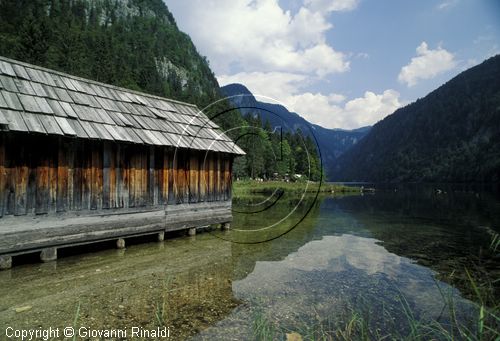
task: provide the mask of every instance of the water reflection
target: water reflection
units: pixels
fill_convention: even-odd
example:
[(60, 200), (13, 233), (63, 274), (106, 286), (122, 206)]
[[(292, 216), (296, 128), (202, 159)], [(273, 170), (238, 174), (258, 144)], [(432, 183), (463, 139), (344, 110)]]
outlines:
[[(0, 325), (12, 325), (16, 327), (62, 327), (74, 323), (76, 307), (81, 304), (77, 324), (95, 328), (140, 326), (150, 328), (159, 325), (158, 315), (171, 328), (173, 339), (247, 339), (252, 337), (252, 325), (257, 313), (263, 312), (284, 330), (294, 331), (310, 323), (332, 318), (342, 320), (345, 312), (353, 308), (367, 309), (366, 313), (375, 327), (381, 329), (406, 328), (404, 321), (389, 320), (388, 315), (403, 317), (401, 297), (405, 298), (418, 319), (437, 319), (445, 323), (448, 317), (441, 298), (441, 292), (454, 296), (461, 318), (466, 320), (471, 311), (468, 301), (462, 298), (467, 289), (460, 282), (449, 278), (450, 273), (460, 273), (466, 265), (480, 265), (481, 273), (492, 278), (499, 278), (499, 259), (491, 255), (488, 250), (491, 234), (497, 232), (500, 207), (496, 198), (489, 194), (451, 191), (438, 195), (432, 190), (424, 191), (399, 189), (395, 191), (378, 191), (375, 195), (336, 197), (323, 197), (318, 202), (308, 197), (295, 211), (291, 221), (302, 219), (296, 228), (291, 229), (287, 222), (267, 232), (269, 237), (290, 230), (282, 237), (266, 243), (248, 244), (232, 243), (219, 239), (240, 233), (238, 239), (258, 240), (261, 236), (235, 231), (223, 234), (216, 231), (187, 238), (131, 246), (124, 250), (106, 250), (63, 258), (54, 263), (21, 265), (0, 273)], [(292, 197), (285, 197), (264, 214), (235, 214), (233, 225), (243, 228), (267, 223), (271, 214), (274, 219), (285, 216), (298, 200)], [(0, 340), (5, 331), (0, 329)]]
[[(224, 331), (231, 330), (243, 339), (252, 337), (252, 326), (256, 316), (262, 313), (282, 330), (294, 331), (308, 324), (331, 318), (343, 319), (345, 311), (353, 307), (367, 309), (374, 328), (403, 331), (408, 328), (402, 298), (415, 317), (421, 321), (438, 320), (445, 325), (450, 321), (444, 302), (452, 297), (458, 310), (457, 317), (466, 324), (472, 320), (473, 309), (469, 301), (462, 298), (460, 290), (470, 295), (471, 283), (463, 280), (465, 266), (473, 272), (481, 266), (477, 275), (498, 279), (499, 259), (486, 251), (499, 221), (499, 206), (495, 196), (488, 193), (477, 194), (460, 190), (437, 194), (433, 189), (400, 189), (396, 191), (381, 191), (374, 195), (325, 198), (297, 228), (278, 240), (259, 245), (232, 245), (232, 252), (235, 263), (233, 290), (236, 297), (248, 304), (238, 308), (227, 318), (197, 337), (204, 339), (225, 337)], [(258, 224), (259, 216), (237, 217), (245, 224)], [(493, 296), (498, 296), (497, 288), (493, 287)], [(390, 320), (399, 315), (402, 321)]]

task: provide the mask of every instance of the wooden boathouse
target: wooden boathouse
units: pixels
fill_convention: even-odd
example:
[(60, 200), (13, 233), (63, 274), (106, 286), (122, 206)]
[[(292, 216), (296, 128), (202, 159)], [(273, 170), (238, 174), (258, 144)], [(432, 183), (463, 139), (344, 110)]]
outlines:
[(117, 247), (124, 247), (124, 237), (155, 234), (162, 240), (166, 231), (189, 229), (192, 235), (196, 227), (220, 223), (227, 228), (231, 218), (231, 186), (233, 157), (245, 154), (219, 127), (193, 105), (109, 85), (1, 57), (0, 58), (0, 268), (9, 268), (15, 255), (38, 252), (43, 261), (57, 259), (57, 248), (108, 240), (117, 240)]

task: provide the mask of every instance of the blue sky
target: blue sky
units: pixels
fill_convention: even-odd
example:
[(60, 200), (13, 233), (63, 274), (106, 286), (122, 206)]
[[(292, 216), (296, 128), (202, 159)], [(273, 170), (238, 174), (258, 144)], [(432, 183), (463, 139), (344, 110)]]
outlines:
[(268, 97), (282, 103), (312, 122), (330, 128), (343, 128), (350, 129), (373, 124), (399, 107), (422, 97), (460, 72), (500, 52), (500, 1), (493, 0), (282, 0), (165, 0), (167, 5), (174, 15), (181, 30), (190, 35), (201, 54), (206, 56), (221, 85), (236, 82), (244, 84), (255, 94)]

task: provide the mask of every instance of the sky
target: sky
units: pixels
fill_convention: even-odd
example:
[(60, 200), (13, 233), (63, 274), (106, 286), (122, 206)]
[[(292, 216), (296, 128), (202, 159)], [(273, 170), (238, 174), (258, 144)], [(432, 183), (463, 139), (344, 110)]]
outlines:
[(235, 0), (165, 0), (180, 29), (189, 34), (200, 53), (206, 57), (221, 86), (232, 83), (242, 83), (254, 94), (272, 98), (311, 122), (327, 128), (352, 129), (374, 124), (397, 109), (424, 96), (461, 72), (500, 52), (500, 0)]

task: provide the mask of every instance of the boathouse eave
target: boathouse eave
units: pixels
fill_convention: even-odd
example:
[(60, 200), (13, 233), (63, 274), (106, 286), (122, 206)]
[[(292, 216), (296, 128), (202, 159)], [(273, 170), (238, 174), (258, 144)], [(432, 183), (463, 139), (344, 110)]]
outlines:
[(35, 133), (85, 139), (170, 147), (242, 155), (246, 154), (223, 131), (200, 110), (195, 105), (147, 94), (94, 81), (10, 59), (0, 56), (0, 127), (3, 132), (14, 131), (26, 133)]

